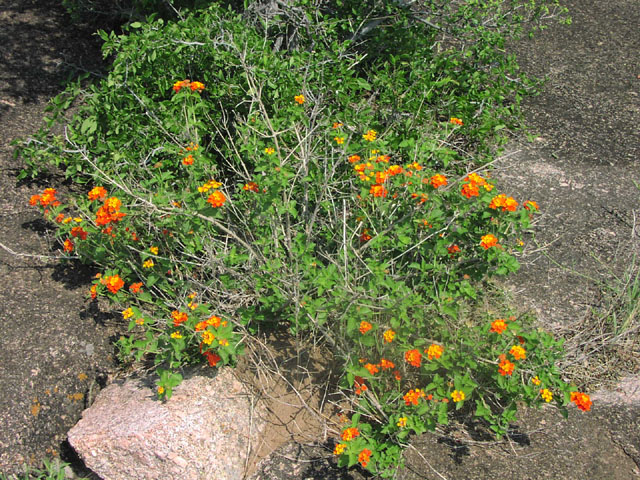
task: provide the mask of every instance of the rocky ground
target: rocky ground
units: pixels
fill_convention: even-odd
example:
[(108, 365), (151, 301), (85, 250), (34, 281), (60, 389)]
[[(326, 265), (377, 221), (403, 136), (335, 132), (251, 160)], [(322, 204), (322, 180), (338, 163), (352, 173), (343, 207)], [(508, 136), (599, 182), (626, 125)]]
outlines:
[[(633, 182), (640, 182), (639, 93), (640, 9), (636, 0), (615, 0), (607, 2), (569, 0), (573, 25), (552, 25), (546, 31), (513, 47), (519, 54), (524, 71), (549, 78), (542, 95), (525, 100), (525, 114), (537, 140), (530, 144), (516, 139), (496, 170), (502, 183), (515, 197), (536, 199), (544, 211), (519, 274), (508, 282), (517, 302), (536, 311), (541, 321), (553, 328), (571, 325), (603, 300), (599, 281), (623, 274), (638, 246), (636, 222), (640, 219), (640, 192)], [(10, 473), (50, 455), (74, 456), (64, 444), (66, 433), (114, 371), (112, 339), (118, 330), (86, 300), (91, 269), (57, 262), (49, 233), (38, 212), (27, 205), (29, 197), (51, 184), (61, 185), (62, 178), (15, 184), (20, 165), (12, 157), (11, 140), (29, 135), (39, 127), (47, 100), (61, 90), (60, 84), (73, 69), (96, 70), (100, 64), (98, 45), (88, 31), (75, 30), (56, 0), (0, 0), (0, 197), (0, 364), (0, 471)], [(640, 391), (637, 372), (623, 386), (596, 394), (592, 413), (572, 412), (567, 422), (552, 410), (524, 411), (513, 436), (502, 443), (447, 432), (419, 437), (406, 455), (407, 465), (397, 478), (446, 478), (495, 479), (516, 476), (525, 479), (640, 478)], [(285, 444), (262, 463), (253, 478), (276, 480), (295, 479), (363, 478), (362, 472), (337, 470), (331, 463), (330, 445), (319, 431), (308, 434), (309, 441)]]

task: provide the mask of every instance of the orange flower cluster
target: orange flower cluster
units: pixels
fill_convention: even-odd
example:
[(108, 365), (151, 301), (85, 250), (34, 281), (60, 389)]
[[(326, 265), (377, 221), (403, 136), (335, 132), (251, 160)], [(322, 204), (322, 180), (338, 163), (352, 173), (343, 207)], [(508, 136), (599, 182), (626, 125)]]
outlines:
[(217, 363), (221, 360), (221, 357), (217, 354), (210, 351), (205, 351), (203, 354), (207, 359), (209, 366), (214, 367), (218, 364)]
[(370, 180), (370, 176), (368, 174), (367, 170), (374, 170), (374, 165), (371, 162), (356, 164), (353, 169), (358, 173), (360, 180), (364, 181), (368, 181)]
[(498, 245), (498, 239), (492, 234), (488, 234), (483, 236), (482, 235), (480, 245), (486, 250), (490, 248)]
[(359, 461), (363, 468), (366, 468), (370, 460), (370, 455), (371, 457), (372, 452), (371, 450), (364, 448), (360, 453), (358, 457), (358, 461)]
[(380, 365), (383, 370), (386, 370), (395, 368), (395, 364), (392, 361), (382, 358), (380, 362)]
[(388, 190), (384, 188), (385, 187), (379, 184), (375, 184), (371, 186), (370, 191), (369, 193), (375, 197), (379, 197), (383, 198), (387, 196), (388, 192)]
[(358, 155), (355, 154), (348, 157), (348, 161), (351, 163), (355, 163), (360, 161), (361, 159), (362, 158)]
[(111, 293), (115, 294), (124, 286), (124, 282), (118, 274), (112, 276), (108, 276), (101, 279), (101, 283), (105, 285), (106, 287)]
[(211, 189), (216, 189), (218, 188), (223, 184), (212, 179), (203, 185), (198, 187), (198, 191), (201, 193), (204, 193)]
[(97, 186), (88, 192), (88, 197), (90, 201), (100, 200), (104, 200), (107, 194), (107, 190), (103, 187), (101, 186)]
[(489, 208), (494, 209), (501, 208), (503, 212), (508, 211), (515, 212), (518, 205), (518, 202), (514, 199), (512, 197), (508, 197), (504, 194), (500, 194), (493, 198), (489, 204)]
[(393, 330), (389, 329), (383, 333), (384, 342), (387, 343), (391, 343), (395, 337), (396, 333)]
[(361, 242), (366, 242), (370, 240), (372, 238), (370, 234), (369, 233), (369, 229), (364, 229), (363, 233), (359, 236)]
[(119, 211), (121, 205), (121, 201), (115, 197), (111, 197), (104, 201), (104, 205), (100, 207), (96, 213), (96, 225), (106, 225), (110, 223), (115, 223), (121, 220), (126, 214)]
[(207, 202), (209, 203), (215, 208), (221, 207), (226, 201), (226, 196), (220, 191), (216, 190), (207, 198)]
[(143, 285), (143, 283), (141, 282), (137, 282), (130, 285), (129, 290), (134, 294), (136, 294), (140, 292)]
[(183, 88), (189, 88), (193, 91), (201, 92), (206, 87), (203, 83), (196, 81), (191, 83), (189, 79), (184, 80), (175, 82), (172, 88), (177, 93)]
[[(407, 169), (412, 169), (416, 171), (421, 171), (423, 168), (419, 163), (415, 162), (412, 163), (406, 166)], [(409, 176), (411, 176), (410, 174)]]
[(39, 202), (41, 206), (45, 207), (49, 206), (56, 207), (60, 205), (60, 202), (56, 198), (57, 189), (52, 188), (46, 188), (42, 194), (36, 195), (31, 196), (29, 202), (30, 206), (36, 206)]
[(439, 359), (441, 356), (444, 350), (442, 346), (435, 344), (431, 344), (427, 350), (425, 350), (425, 353), (427, 353), (428, 359), (431, 360), (434, 358)]
[(206, 320), (197, 323), (195, 327), (195, 331), (200, 331), (205, 330), (209, 325), (215, 328), (219, 328), (222, 324), (222, 326), (226, 326), (226, 321), (222, 322), (220, 317), (213, 315)]
[(524, 360), (526, 357), (526, 351), (523, 347), (519, 346), (514, 346), (510, 349), (509, 353), (513, 356), (515, 360)]
[(364, 335), (365, 334), (372, 329), (372, 325), (369, 322), (365, 321), (361, 321), (359, 329), (360, 333)]
[(63, 244), (63, 251), (68, 253), (72, 252), (74, 248), (74, 244), (70, 239), (66, 239)]
[(437, 189), (438, 188), (442, 186), (446, 186), (448, 183), (446, 177), (440, 174), (435, 174), (430, 178), (430, 182), (433, 187)]
[(500, 361), (498, 370), (500, 374), (500, 375), (504, 376), (508, 375), (512, 375), (513, 371), (514, 371), (515, 365), (508, 360), (506, 359), (506, 355), (503, 354), (499, 356), (499, 361)]
[(360, 395), (363, 393), (368, 390), (368, 388), (365, 383), (365, 381), (363, 377), (357, 376), (355, 376), (354, 381), (355, 394)]
[(417, 368), (421, 367), (422, 356), (419, 350), (415, 349), (413, 349), (406, 352), (405, 353), (405, 361), (411, 365)]
[(350, 441), (355, 438), (359, 436), (360, 434), (359, 430), (355, 427), (351, 427), (344, 430), (341, 435), (342, 440), (346, 441)]
[(461, 193), (462, 195), (469, 199), (473, 196), (479, 196), (479, 186), (482, 186), (486, 191), (490, 191), (493, 189), (493, 185), (487, 183), (485, 179), (479, 175), (475, 173), (470, 173), (465, 179), (466, 183), (462, 186)]
[(173, 320), (173, 326), (176, 327), (180, 326), (180, 325), (188, 320), (188, 316), (186, 313), (177, 311), (178, 310), (174, 310), (171, 314), (171, 316)]
[(460, 247), (459, 246), (454, 244), (448, 247), (447, 250), (450, 256), (453, 256), (461, 251)]
[(413, 404), (414, 406), (418, 405), (418, 402), (420, 398), (424, 398), (425, 397), (425, 393), (420, 389), (412, 389), (403, 396), (406, 405), (408, 406)]
[(507, 329), (507, 325), (505, 321), (502, 319), (497, 319), (491, 323), (491, 327), (490, 332), (495, 332), (493, 333), (501, 334)]
[(450, 119), (450, 123), (456, 125), (460, 126), (464, 125), (463, 121), (460, 119), (456, 117), (451, 117)]
[(243, 190), (246, 191), (251, 191), (257, 193), (259, 192), (259, 187), (257, 183), (252, 181), (243, 186)]
[(190, 154), (188, 155), (182, 159), (182, 164), (186, 166), (189, 166), (193, 164), (194, 163), (194, 159), (192, 155)]
[(570, 397), (571, 402), (575, 403), (578, 408), (583, 411), (589, 411), (591, 407), (592, 403), (591, 399), (587, 394), (579, 392), (571, 392)]
[(294, 97), (294, 101), (301, 105), (305, 102), (305, 98), (303, 94), (301, 94)]
[(82, 227), (78, 226), (71, 228), (70, 234), (74, 237), (78, 237), (82, 240), (86, 240), (88, 233)]
[(379, 372), (379, 367), (380, 366), (369, 363), (365, 363), (364, 368), (372, 375), (374, 375)]

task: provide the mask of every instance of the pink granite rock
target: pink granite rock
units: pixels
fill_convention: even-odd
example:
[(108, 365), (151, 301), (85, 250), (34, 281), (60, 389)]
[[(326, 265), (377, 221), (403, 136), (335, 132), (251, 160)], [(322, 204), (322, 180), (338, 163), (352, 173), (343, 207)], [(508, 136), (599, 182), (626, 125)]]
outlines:
[(139, 380), (128, 380), (123, 383), (114, 383), (102, 390), (93, 405), (83, 413), (83, 417), (68, 434), (69, 442), (88, 466), (105, 480), (179, 479), (184, 480), (238, 480), (244, 477), (246, 461), (264, 426), (262, 416), (253, 411), (250, 392), (234, 377), (231, 369), (222, 368), (217, 375), (205, 376), (194, 375), (175, 388), (171, 399), (164, 403), (157, 400), (154, 391)]

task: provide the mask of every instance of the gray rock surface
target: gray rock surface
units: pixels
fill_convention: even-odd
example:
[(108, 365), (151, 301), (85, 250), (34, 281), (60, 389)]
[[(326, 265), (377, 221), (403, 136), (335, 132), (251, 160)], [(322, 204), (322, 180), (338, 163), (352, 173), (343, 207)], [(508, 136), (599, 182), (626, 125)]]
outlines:
[(146, 480), (169, 479), (196, 480), (235, 480), (243, 478), (248, 458), (264, 426), (253, 406), (250, 393), (234, 376), (231, 369), (223, 368), (215, 375), (197, 374), (185, 379), (174, 391), (170, 400), (162, 402), (157, 399), (152, 385), (142, 380), (131, 380), (112, 384), (100, 392), (94, 404), (83, 413), (83, 417), (68, 435), (69, 442), (88, 466), (104, 480)]

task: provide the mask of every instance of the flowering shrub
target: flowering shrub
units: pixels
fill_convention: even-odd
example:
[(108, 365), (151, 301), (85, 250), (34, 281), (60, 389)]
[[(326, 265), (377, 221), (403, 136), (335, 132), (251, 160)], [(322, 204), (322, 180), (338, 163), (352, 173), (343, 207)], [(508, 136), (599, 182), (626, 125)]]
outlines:
[[(571, 401), (584, 411), (590, 408), (588, 396), (563, 383), (555, 365), (562, 345), (521, 318), (498, 319), (482, 312), (465, 321), (461, 306), (479, 301), (489, 278), (518, 270), (519, 237), (540, 207), (533, 201), (503, 194), (482, 168), (497, 118), (488, 111), (471, 111), (476, 102), (468, 98), (422, 106), (398, 98), (393, 89), (408, 87), (403, 68), (396, 70), (370, 59), (337, 33), (331, 48), (279, 50), (265, 40), (263, 27), (249, 28), (237, 14), (214, 6), (174, 24), (157, 21), (135, 27), (136, 33), (120, 36), (103, 34), (105, 54), (116, 55), (108, 77), (90, 86), (73, 90), (85, 102), (67, 129), (66, 148), (60, 138), (45, 144), (47, 132), (20, 149), (37, 171), (36, 154), (64, 167), (68, 176), (84, 185), (84, 195), (58, 199), (52, 187), (29, 201), (57, 224), (65, 252), (102, 267), (88, 295), (107, 297), (121, 312), (131, 335), (117, 342), (123, 358), (151, 358), (156, 365), (158, 394), (166, 399), (181, 380), (180, 368), (187, 363), (232, 364), (242, 349), (241, 337), (271, 324), (317, 336), (330, 346), (343, 365), (342, 387), (355, 400), (350, 425), (341, 431), (334, 452), (343, 466), (359, 465), (388, 477), (401, 462), (401, 448), (411, 433), (419, 434), (447, 422), (456, 413), (477, 416), (497, 435), (504, 435), (520, 401), (534, 406), (553, 401), (563, 412)], [(349, 23), (328, 21), (318, 34), (321, 44)], [(460, 106), (443, 117), (434, 114), (436, 104)], [(417, 75), (442, 63), (415, 62)], [(479, 162), (469, 162), (468, 151), (479, 153)], [(56, 104), (61, 109), (68, 100), (60, 97)]]

